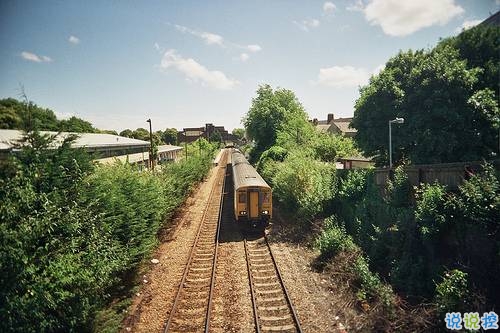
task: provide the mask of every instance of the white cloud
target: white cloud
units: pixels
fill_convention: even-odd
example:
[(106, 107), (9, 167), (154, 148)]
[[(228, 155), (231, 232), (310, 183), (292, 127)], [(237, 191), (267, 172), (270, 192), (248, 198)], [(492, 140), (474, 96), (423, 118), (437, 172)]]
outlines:
[(412, 1), (390, 0), (371, 0), (369, 4), (364, 8), (365, 19), (373, 25), (380, 25), (385, 33), (392, 36), (405, 36), (413, 33), (423, 28), (429, 27), (437, 24), (442, 25), (446, 24), (454, 17), (463, 13), (465, 9), (455, 4), (455, 0), (424, 0)]
[(306, 31), (306, 32), (313, 28), (317, 28), (320, 24), (320, 21), (316, 19), (310, 19), (308, 20), (303, 20), (299, 22), (295, 21), (293, 21), (294, 24), (298, 26), (301, 30)]
[(316, 83), (323, 85), (332, 87), (336, 88), (353, 87), (361, 86), (367, 84), (370, 76), (369, 72), (363, 68), (355, 68), (351, 66), (335, 66), (327, 68), (321, 68), (318, 75), (318, 79)]
[(68, 38), (68, 41), (73, 44), (75, 44), (75, 45), (80, 43), (80, 39), (72, 35)]
[(214, 33), (202, 31), (195, 30), (185, 26), (174, 24), (175, 29), (183, 33), (187, 33), (200, 38), (204, 40), (207, 45), (217, 45), (224, 48), (230, 47), (233, 48), (237, 48), (248, 51), (253, 53), (258, 52), (262, 50), (261, 46), (256, 44), (242, 45), (225, 40), (222, 36)]
[(224, 46), (224, 40), (222, 36), (210, 32), (206, 32), (194, 30), (187, 27), (175, 24), (174, 27), (179, 31), (184, 33), (188, 33), (192, 35), (196, 36), (204, 40), (207, 45), (214, 45)]
[(262, 50), (262, 49), (259, 45), (253, 44), (251, 45), (247, 45), (246, 48), (251, 52), (258, 52)]
[(173, 68), (184, 74), (188, 80), (201, 83), (204, 86), (208, 86), (216, 89), (225, 90), (233, 89), (233, 88), (240, 83), (238, 81), (227, 77), (223, 72), (215, 70), (211, 71), (191, 58), (184, 58), (176, 52), (176, 50), (171, 49), (166, 51), (162, 58), (160, 67), (165, 70), (169, 68)]
[(330, 15), (328, 14), (333, 14), (336, 8), (336, 5), (333, 3), (328, 1), (323, 4), (323, 10), (324, 14)]
[(249, 55), (246, 53), (241, 53), (239, 58), (241, 58), (239, 59), (243, 62), (245, 62), (249, 59)]
[(378, 66), (373, 70), (372, 74), (374, 75), (378, 75), (381, 71), (385, 69), (385, 64), (382, 64)]
[(160, 46), (156, 41), (154, 44), (154, 48), (158, 51), (160, 50)]
[(22, 58), (29, 61), (41, 63), (42, 62), (52, 62), (52, 60), (50, 57), (46, 56), (39, 56), (33, 53), (32, 53), (24, 51), (20, 54)]
[(210, 45), (215, 44), (222, 46), (223, 46), (223, 37), (219, 35), (207, 32), (202, 32), (200, 37), (204, 39), (206, 43), (206, 44)]
[(461, 32), (465, 30), (469, 29), (477, 25), (483, 21), (481, 20), (465, 20), (462, 25), (455, 30), (457, 32)]
[(364, 9), (364, 4), (362, 0), (355, 0), (352, 4), (346, 7), (346, 10), (351, 11), (363, 11)]

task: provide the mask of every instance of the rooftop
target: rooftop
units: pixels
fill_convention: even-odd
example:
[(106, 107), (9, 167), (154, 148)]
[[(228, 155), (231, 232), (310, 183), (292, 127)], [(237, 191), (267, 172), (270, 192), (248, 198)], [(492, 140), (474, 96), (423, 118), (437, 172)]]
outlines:
[[(73, 134), (78, 136), (74, 143), (72, 145), (73, 148), (86, 148), (95, 149), (118, 148), (130, 147), (139, 148), (149, 148), (150, 142), (110, 134), (90, 133), (50, 132), (52, 131), (40, 131), (41, 134), (56, 135), (55, 147), (61, 144), (64, 139)], [(0, 129), (0, 150), (12, 150), (16, 144), (23, 137), (23, 132), (19, 130)]]

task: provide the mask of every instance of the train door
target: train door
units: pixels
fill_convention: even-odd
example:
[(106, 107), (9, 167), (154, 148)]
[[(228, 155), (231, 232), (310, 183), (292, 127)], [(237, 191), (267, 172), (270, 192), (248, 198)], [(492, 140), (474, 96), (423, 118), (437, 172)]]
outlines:
[(257, 191), (250, 191), (249, 201), (248, 206), (249, 204), (249, 218), (251, 219), (255, 219), (259, 218), (259, 192)]

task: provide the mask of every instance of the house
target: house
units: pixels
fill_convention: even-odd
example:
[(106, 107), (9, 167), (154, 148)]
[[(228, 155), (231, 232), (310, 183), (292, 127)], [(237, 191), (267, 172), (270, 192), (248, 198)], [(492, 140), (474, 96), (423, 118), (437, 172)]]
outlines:
[(224, 126), (215, 126), (209, 123), (203, 127), (195, 128), (184, 128), (183, 131), (179, 131), (177, 137), (179, 143), (190, 143), (195, 141), (200, 138), (204, 138), (208, 140), (215, 135), (220, 135), (221, 139), (225, 142), (229, 141), (234, 142), (239, 138), (225, 130)]
[(335, 119), (333, 114), (329, 113), (326, 120), (319, 120), (315, 118), (311, 121), (318, 131), (326, 133), (339, 134), (348, 137), (354, 137), (358, 131), (354, 128), (350, 128), (350, 124), (352, 120), (352, 117), (348, 118), (339, 118)]

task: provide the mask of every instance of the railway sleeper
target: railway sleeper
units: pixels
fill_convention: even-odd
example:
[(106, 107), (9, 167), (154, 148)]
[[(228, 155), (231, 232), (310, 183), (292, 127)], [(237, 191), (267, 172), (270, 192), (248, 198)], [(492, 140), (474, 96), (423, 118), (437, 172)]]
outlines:
[(273, 311), (286, 310), (288, 309), (288, 305), (280, 305), (276, 306), (259, 306), (258, 309), (264, 311)]
[(283, 292), (283, 290), (281, 289), (273, 289), (271, 290), (256, 290), (257, 294), (265, 295), (272, 294), (282, 294)]
[(296, 332), (296, 328), (295, 325), (283, 325), (281, 326), (261, 326), (261, 331), (282, 332)]
[(267, 256), (252, 256), (251, 254), (250, 259), (250, 261), (255, 262), (267, 261), (271, 261), (271, 259)]
[(257, 263), (251, 263), (251, 266), (254, 267), (263, 267), (270, 266), (274, 267), (274, 264), (272, 262), (268, 262), (266, 263), (261, 264)]
[(280, 287), (279, 283), (275, 281), (271, 282), (263, 283), (258, 282), (254, 282), (253, 285), (257, 288), (274, 287)]

